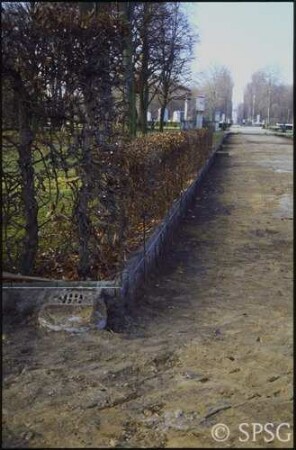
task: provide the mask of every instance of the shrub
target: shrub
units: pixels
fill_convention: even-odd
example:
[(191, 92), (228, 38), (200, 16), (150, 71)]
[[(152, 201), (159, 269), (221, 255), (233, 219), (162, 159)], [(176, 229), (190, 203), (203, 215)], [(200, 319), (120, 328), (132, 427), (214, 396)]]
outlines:
[[(116, 151), (104, 152), (94, 144), (92, 152), (92, 173), (93, 187), (89, 201), (88, 216), (88, 229), (91, 236), (88, 243), (89, 265), (88, 277), (93, 279), (110, 278), (120, 271), (128, 255), (143, 243), (143, 235), (148, 236), (162, 220), (172, 204), (196, 177), (197, 172), (207, 158), (212, 147), (212, 133), (205, 129), (174, 133), (156, 133), (118, 144)], [(39, 275), (56, 278), (79, 279), (78, 265), (79, 232), (73, 219), (76, 206), (75, 197), (66, 192), (69, 183), (73, 184), (73, 191), (81, 185), (80, 179), (83, 175), (78, 165), (68, 178), (63, 177), (61, 171), (55, 181), (59, 184), (61, 206), (57, 205), (56, 210), (62, 213), (52, 215), (42, 229), (39, 239), (37, 261), (35, 273)], [(11, 271), (11, 254), (8, 260), (4, 254), (4, 268)], [(15, 252), (13, 263), (17, 266), (19, 252)], [(51, 234), (55, 236), (53, 240), (48, 239)], [(48, 195), (46, 184), (44, 195)], [(39, 201), (41, 206), (43, 198), (40, 196)], [(13, 227), (13, 223), (9, 223), (9, 228)]]

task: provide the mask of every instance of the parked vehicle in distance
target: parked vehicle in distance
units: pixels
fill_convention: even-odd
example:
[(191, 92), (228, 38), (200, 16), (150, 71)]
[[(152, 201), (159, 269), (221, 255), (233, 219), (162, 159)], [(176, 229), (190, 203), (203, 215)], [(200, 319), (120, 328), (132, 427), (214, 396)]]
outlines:
[(276, 125), (268, 127), (271, 129), (275, 131), (285, 132), (288, 131), (293, 131), (293, 124), (281, 123), (276, 123)]

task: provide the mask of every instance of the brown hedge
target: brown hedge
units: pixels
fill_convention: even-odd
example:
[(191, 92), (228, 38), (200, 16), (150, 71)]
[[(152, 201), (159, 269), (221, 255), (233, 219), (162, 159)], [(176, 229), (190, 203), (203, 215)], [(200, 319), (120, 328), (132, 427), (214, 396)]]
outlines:
[[(111, 152), (97, 147), (95, 140), (91, 143), (91, 165), (86, 169), (79, 161), (78, 156), (74, 179), (78, 190), (84, 177), (92, 183), (89, 195), (87, 218), (91, 232), (88, 243), (89, 263), (89, 278), (99, 280), (113, 277), (120, 272), (126, 260), (134, 250), (138, 249), (162, 220), (174, 202), (196, 177), (198, 170), (202, 167), (212, 148), (212, 132), (206, 129), (170, 133), (156, 133), (116, 145)], [(75, 214), (76, 196), (78, 191), (74, 188), (73, 196), (61, 197), (55, 208), (62, 213), (49, 215), (49, 221), (41, 230), (34, 274), (57, 279), (61, 278), (79, 280), (79, 236)], [(18, 264), (18, 252), (14, 252), (12, 263), (4, 256), (4, 270), (14, 271)], [(55, 182), (65, 183), (66, 178), (60, 177)], [(48, 168), (54, 163), (48, 161)], [(86, 172), (91, 166), (91, 173)]]
[(212, 132), (206, 129), (174, 133), (156, 133), (149, 136), (138, 138), (123, 147), (118, 154), (119, 158), (120, 174), (119, 193), (117, 200), (121, 219), (117, 223), (114, 232), (121, 240), (114, 239), (113, 254), (117, 253), (117, 264), (120, 269), (123, 262), (131, 251), (136, 249), (143, 244), (144, 232), (146, 240), (156, 227), (162, 220), (174, 202), (191, 183), (196, 178), (198, 171), (204, 164), (212, 148)]

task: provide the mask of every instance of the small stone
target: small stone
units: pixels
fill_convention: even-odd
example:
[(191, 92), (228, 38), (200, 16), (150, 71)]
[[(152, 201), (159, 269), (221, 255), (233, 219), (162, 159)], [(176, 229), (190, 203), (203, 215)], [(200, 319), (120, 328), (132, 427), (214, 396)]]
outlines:
[(209, 382), (209, 378), (208, 377), (204, 377), (198, 380), (199, 381), (203, 383), (207, 382), (208, 380)]
[(179, 418), (180, 417), (184, 415), (182, 414), (184, 414), (182, 410), (176, 410), (175, 413), (175, 418)]
[(96, 407), (98, 405), (98, 401), (96, 400), (94, 400), (85, 405), (86, 408), (89, 409)]
[(199, 374), (190, 370), (189, 370), (184, 373), (184, 377), (188, 379), (201, 379), (202, 377), (203, 376)]
[(273, 382), (279, 379), (281, 377), (279, 376), (273, 376), (269, 378), (268, 377), (268, 382)]
[(21, 438), (27, 441), (31, 440), (34, 436), (34, 433), (31, 431), (26, 431), (21, 434)]
[(119, 442), (115, 439), (111, 439), (109, 442), (111, 447), (116, 447), (116, 446), (118, 443)]
[(248, 396), (248, 400), (250, 400), (254, 398), (259, 397), (260, 398), (261, 396), (262, 395), (256, 392), (253, 394), (249, 397)]
[(31, 431), (30, 431), (26, 434), (26, 438), (24, 439), (29, 440), (30, 440), (34, 437), (34, 433)]

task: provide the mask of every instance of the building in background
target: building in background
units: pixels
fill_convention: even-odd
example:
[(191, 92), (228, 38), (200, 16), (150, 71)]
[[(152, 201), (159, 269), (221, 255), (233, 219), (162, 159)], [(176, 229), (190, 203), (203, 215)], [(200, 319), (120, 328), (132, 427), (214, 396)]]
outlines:
[[(165, 108), (164, 115), (164, 122), (167, 122), (169, 119), (169, 115), (168, 110), (169, 109)], [(158, 121), (160, 120), (161, 108), (159, 108), (158, 111), (157, 119)]]
[(203, 117), (205, 109), (205, 95), (201, 94), (197, 96), (196, 101), (196, 128), (202, 128), (203, 124)]

